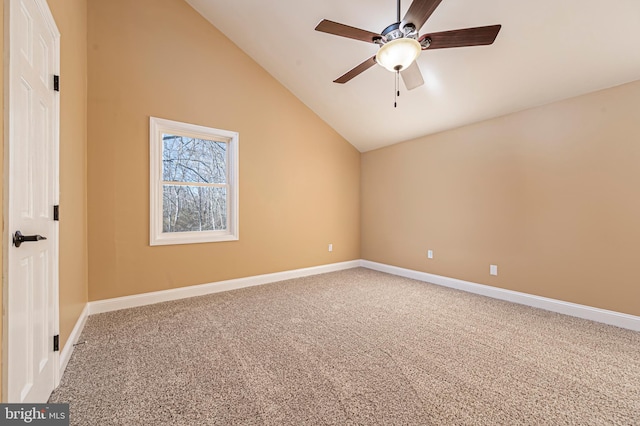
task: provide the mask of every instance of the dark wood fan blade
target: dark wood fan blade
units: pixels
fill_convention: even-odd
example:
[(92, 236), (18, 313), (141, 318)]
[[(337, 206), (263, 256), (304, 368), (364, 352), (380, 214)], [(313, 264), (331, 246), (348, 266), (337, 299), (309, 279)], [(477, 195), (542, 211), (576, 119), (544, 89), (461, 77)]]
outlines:
[(435, 10), (442, 0), (414, 0), (402, 21), (403, 26), (409, 23), (414, 24), (418, 32)]
[(423, 77), (418, 65), (415, 60), (410, 66), (401, 72), (402, 78), (407, 90), (411, 90), (423, 85), (424, 83)]
[(373, 43), (374, 39), (379, 39), (382, 35), (346, 25), (324, 19), (316, 26), (315, 30), (344, 37)]
[(375, 56), (373, 56), (335, 80), (334, 79), (334, 83), (344, 84), (376, 64)]
[(428, 49), (452, 48), (457, 47), (488, 45), (492, 44), (495, 40), (501, 28), (501, 25), (488, 26), (462, 29), (458, 30), (447, 31), (423, 35), (420, 39), (422, 40), (427, 37), (431, 39), (431, 43)]

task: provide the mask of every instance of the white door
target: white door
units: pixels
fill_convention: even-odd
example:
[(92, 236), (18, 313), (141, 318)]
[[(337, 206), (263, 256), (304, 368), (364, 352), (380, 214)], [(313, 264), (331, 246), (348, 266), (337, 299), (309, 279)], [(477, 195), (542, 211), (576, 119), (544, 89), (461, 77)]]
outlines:
[[(5, 4), (5, 12), (10, 17), (6, 35), (9, 39), (9, 73), (5, 92), (10, 96), (5, 123), (8, 127), (8, 141), (5, 145), (5, 212), (6, 216), (5, 239), (7, 274), (6, 312), (7, 358), (7, 402), (19, 403), (46, 402), (58, 379), (58, 356), (53, 347), (53, 339), (58, 330), (57, 294), (58, 228), (53, 216), (53, 207), (58, 201), (58, 142), (59, 98), (52, 82), (59, 66), (59, 34), (45, 0), (7, 0)], [(28, 238), (21, 243), (14, 239), (18, 230)]]

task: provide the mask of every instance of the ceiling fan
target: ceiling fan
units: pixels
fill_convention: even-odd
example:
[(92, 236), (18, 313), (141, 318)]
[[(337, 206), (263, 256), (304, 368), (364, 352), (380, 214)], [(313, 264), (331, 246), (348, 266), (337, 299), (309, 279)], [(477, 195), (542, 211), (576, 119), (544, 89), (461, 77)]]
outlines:
[(379, 34), (324, 19), (316, 26), (315, 30), (340, 36), (377, 44), (381, 47), (377, 54), (363, 62), (334, 81), (341, 84), (349, 81), (377, 63), (389, 70), (400, 74), (408, 91), (425, 84), (416, 60), (422, 50), (484, 45), (489, 45), (494, 42), (502, 25), (495, 25), (462, 29), (419, 35), (419, 30), (435, 10), (442, 0), (414, 0), (408, 10), (404, 18), (400, 20), (400, 0), (397, 0), (397, 21), (388, 26)]

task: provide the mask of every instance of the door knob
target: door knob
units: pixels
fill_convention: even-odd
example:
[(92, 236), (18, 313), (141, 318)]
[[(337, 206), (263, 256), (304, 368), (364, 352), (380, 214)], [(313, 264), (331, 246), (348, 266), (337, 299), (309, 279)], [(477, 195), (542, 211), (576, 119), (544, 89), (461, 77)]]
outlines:
[(13, 242), (16, 247), (20, 247), (20, 245), (24, 242), (31, 242), (35, 241), (46, 240), (47, 238), (40, 235), (29, 235), (27, 236), (23, 235), (19, 230), (17, 231), (16, 231), (13, 237)]

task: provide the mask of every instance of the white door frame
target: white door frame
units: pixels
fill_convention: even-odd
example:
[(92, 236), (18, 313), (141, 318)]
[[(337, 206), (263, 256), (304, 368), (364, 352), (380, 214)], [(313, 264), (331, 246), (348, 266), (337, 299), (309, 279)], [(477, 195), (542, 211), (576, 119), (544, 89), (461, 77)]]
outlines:
[[(2, 372), (2, 402), (6, 401), (8, 397), (8, 382), (10, 366), (8, 362), (9, 349), (8, 345), (10, 329), (7, 314), (10, 269), (8, 255), (13, 243), (12, 237), (15, 230), (12, 223), (11, 202), (12, 197), (10, 185), (13, 173), (13, 168), (11, 163), (12, 153), (12, 146), (16, 143), (15, 139), (13, 122), (15, 113), (11, 109), (11, 91), (14, 72), (11, 59), (11, 44), (16, 24), (11, 22), (11, 7), (17, 4), (12, 0), (4, 0), (4, 49), (3, 53), (4, 61), (4, 129), (3, 142), (4, 148), (3, 193), (3, 212), (4, 216), (2, 238)], [(53, 282), (52, 286), (54, 333), (59, 335), (59, 226), (56, 221), (52, 237), (55, 241), (53, 245)], [(60, 118), (60, 101), (59, 92), (54, 94), (53, 152), (52, 165), (54, 173), (54, 196), (55, 204), (59, 204), (59, 140)], [(60, 34), (46, 0), (32, 0), (37, 6), (45, 21), (48, 32), (53, 36), (55, 49), (54, 56), (53, 74), (60, 75)], [(60, 351), (53, 354), (54, 374), (54, 388), (60, 384)]]

